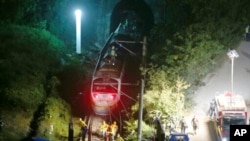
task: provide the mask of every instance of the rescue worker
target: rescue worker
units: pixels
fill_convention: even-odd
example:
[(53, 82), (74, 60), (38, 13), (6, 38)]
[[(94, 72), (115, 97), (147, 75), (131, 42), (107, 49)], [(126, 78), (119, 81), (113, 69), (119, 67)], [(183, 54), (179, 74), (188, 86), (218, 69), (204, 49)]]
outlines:
[(112, 135), (112, 129), (111, 125), (108, 125), (105, 135), (105, 139), (106, 141), (113, 140)]
[(245, 37), (246, 41), (249, 41), (249, 33), (250, 25), (248, 24), (245, 29)]
[(121, 134), (118, 134), (116, 140), (117, 141), (124, 141), (124, 139), (119, 135)]
[(103, 137), (105, 137), (107, 130), (109, 125), (104, 121), (103, 122), (100, 128), (100, 129), (102, 133)]
[(113, 124), (109, 125), (111, 126), (111, 130), (112, 138), (113, 140), (115, 136), (118, 129), (118, 127), (116, 121), (114, 121)]
[(80, 117), (79, 122), (81, 130), (80, 134), (81, 136), (81, 140), (84, 141), (87, 133), (87, 123), (86, 125), (85, 121), (81, 120), (83, 119), (81, 118)]
[(197, 118), (195, 117), (197, 116), (194, 116), (191, 121), (191, 123), (193, 128), (193, 132), (195, 135), (198, 128), (198, 125), (199, 123)]
[(111, 59), (112, 66), (113, 65), (115, 65), (115, 57), (117, 56), (115, 48), (115, 46), (112, 46), (110, 53)]
[(180, 123), (181, 133), (185, 133), (187, 127), (188, 127), (186, 122), (184, 118), (184, 115), (180, 121)]
[(210, 104), (209, 112), (211, 120), (215, 115), (215, 103), (214, 98)]
[(249, 33), (249, 30), (250, 26), (248, 25), (247, 24), (245, 31), (247, 33)]
[(169, 129), (169, 134), (173, 133), (175, 128), (175, 126), (173, 122), (171, 120), (168, 125)]

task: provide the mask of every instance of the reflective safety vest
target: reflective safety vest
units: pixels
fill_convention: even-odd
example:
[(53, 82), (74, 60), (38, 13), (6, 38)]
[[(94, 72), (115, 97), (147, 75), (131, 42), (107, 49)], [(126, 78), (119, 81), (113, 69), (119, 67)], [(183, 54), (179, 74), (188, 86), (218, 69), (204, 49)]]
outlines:
[(83, 127), (87, 127), (87, 124), (85, 122), (85, 120), (84, 122), (81, 118), (79, 121), (80, 122), (80, 126)]
[(117, 132), (118, 126), (116, 124), (112, 124), (111, 127), (111, 131), (113, 135)]
[(101, 131), (107, 131), (108, 127), (108, 124), (104, 123), (103, 123), (100, 128)]

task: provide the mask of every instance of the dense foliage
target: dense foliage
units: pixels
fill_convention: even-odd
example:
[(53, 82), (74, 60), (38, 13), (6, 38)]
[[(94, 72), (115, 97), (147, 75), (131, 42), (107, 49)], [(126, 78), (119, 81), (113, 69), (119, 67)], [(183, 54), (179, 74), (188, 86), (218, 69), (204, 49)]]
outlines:
[[(70, 108), (66, 108), (67, 103), (66, 103), (61, 99), (55, 99), (49, 103), (49, 97), (58, 97), (57, 88), (60, 82), (55, 75), (62, 70), (61, 58), (65, 52), (65, 48), (64, 43), (48, 32), (44, 30), (32, 28), (26, 26), (22, 26), (1, 24), (0, 29), (0, 39), (1, 43), (0, 48), (0, 66), (1, 70), (0, 79), (0, 92), (1, 120), (4, 124), (0, 138), (0, 140), (19, 140), (24, 137), (38, 133), (39, 121), (43, 121), (42, 117), (49, 113), (46, 109), (53, 110), (52, 105), (58, 109), (56, 109), (59, 113), (63, 113), (68, 118)], [(54, 115), (55, 119), (59, 117), (59, 115)], [(63, 135), (66, 135), (65, 130)]]

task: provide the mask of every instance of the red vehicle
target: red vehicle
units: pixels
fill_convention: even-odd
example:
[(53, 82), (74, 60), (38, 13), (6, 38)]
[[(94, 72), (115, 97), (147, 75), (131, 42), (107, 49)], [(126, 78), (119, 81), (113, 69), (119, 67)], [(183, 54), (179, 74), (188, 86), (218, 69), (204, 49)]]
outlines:
[(230, 125), (244, 125), (248, 124), (248, 119), (247, 106), (246, 106), (244, 98), (240, 95), (232, 94), (231, 92), (227, 92), (224, 94), (220, 94), (222, 95), (215, 96), (215, 115), (217, 120), (216, 125), (216, 129), (218, 134), (221, 139), (221, 141), (229, 141), (230, 135), (229, 136), (230, 130)]

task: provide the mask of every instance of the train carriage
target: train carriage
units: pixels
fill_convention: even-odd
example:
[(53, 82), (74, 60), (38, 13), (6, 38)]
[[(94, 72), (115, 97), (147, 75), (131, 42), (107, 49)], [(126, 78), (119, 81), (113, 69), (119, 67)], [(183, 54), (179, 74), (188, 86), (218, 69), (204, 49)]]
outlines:
[(91, 93), (91, 97), (94, 110), (96, 114), (104, 115), (108, 113), (109, 113), (110, 108), (114, 107), (118, 102), (120, 100), (121, 92), (121, 86), (125, 64), (125, 58), (121, 56), (115, 56), (117, 57), (113, 60), (112, 60), (110, 55), (104, 55), (100, 60), (95, 70), (94, 74), (92, 78)]
[[(139, 67), (141, 63), (140, 61), (142, 56), (142, 43), (144, 42), (138, 41), (133, 41), (131, 37), (127, 34), (122, 34), (119, 32), (111, 35), (110, 39), (108, 41), (105, 45), (98, 60), (92, 77), (91, 88), (91, 94), (92, 106), (95, 113), (99, 115), (106, 115), (110, 114), (111, 110), (116, 107), (123, 93), (122, 88), (123, 85), (128, 85), (128, 83), (132, 83), (131, 79), (127, 80), (132, 76), (127, 75), (129, 71), (135, 73), (140, 77)], [(115, 51), (115, 56), (112, 55), (112, 51)], [(134, 79), (136, 78), (131, 78)]]
[[(139, 68), (143, 65), (146, 49), (146, 41), (144, 37), (148, 26), (142, 25), (149, 22), (136, 8), (132, 9), (128, 8), (130, 9), (119, 11), (120, 14), (116, 15), (117, 13), (112, 16), (112, 19), (116, 22), (110, 25), (117, 26), (116, 30), (112, 30), (112, 32), (109, 38), (102, 49), (95, 68), (93, 73), (90, 91), (92, 104), (92, 108), (97, 115), (109, 115), (113, 109), (117, 106), (122, 96), (126, 95), (126, 92), (123, 92), (124, 88), (126, 90), (125, 86), (132, 85), (136, 85), (133, 83), (140, 82), (141, 74)], [(112, 51), (115, 51), (115, 55), (116, 56), (112, 55)], [(115, 21), (119, 21), (119, 24)], [(136, 94), (139, 92), (135, 92)]]

